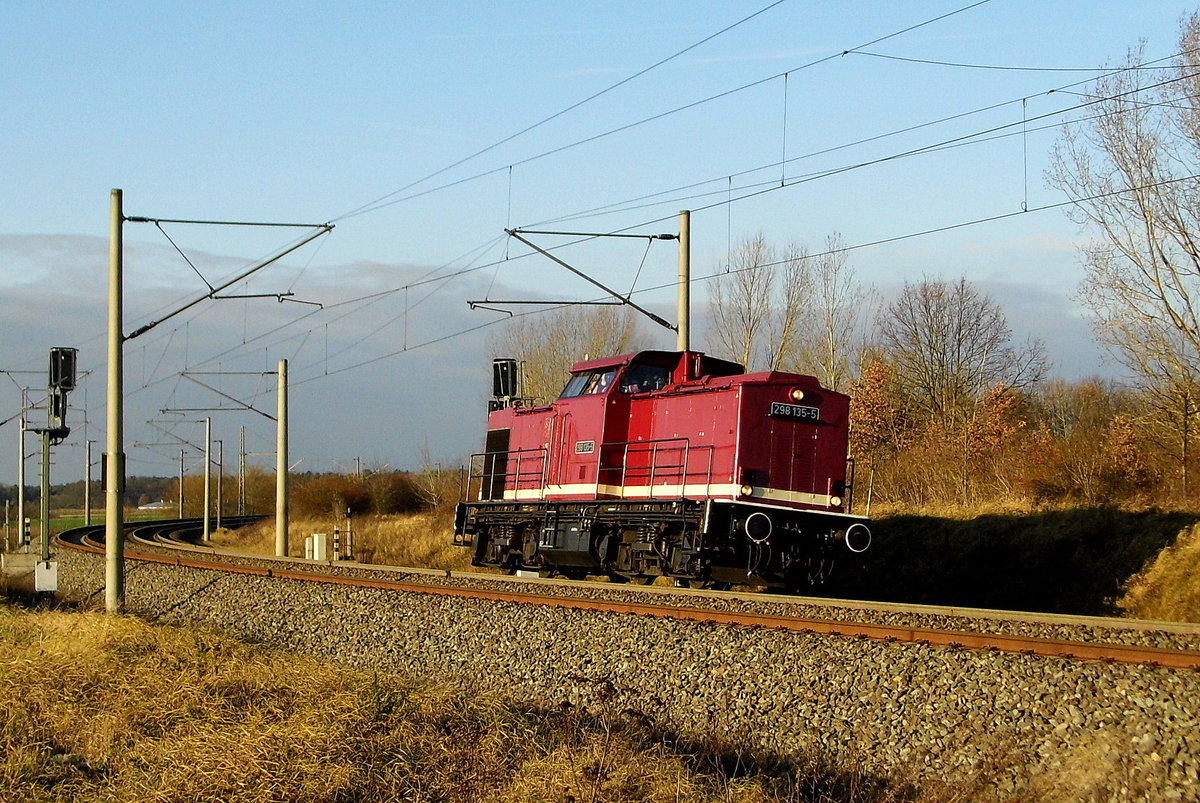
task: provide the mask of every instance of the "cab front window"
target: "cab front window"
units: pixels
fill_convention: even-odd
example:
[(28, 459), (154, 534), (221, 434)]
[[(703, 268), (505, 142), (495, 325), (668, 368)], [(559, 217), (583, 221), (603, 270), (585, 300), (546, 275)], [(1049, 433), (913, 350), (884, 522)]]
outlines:
[(607, 368), (573, 374), (559, 398), (570, 398), (603, 393), (611, 387), (616, 377), (617, 368)]

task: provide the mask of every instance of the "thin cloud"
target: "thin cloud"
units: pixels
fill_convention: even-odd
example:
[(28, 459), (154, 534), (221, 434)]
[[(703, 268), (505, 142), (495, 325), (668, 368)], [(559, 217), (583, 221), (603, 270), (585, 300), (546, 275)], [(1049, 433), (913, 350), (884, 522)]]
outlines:
[(428, 41), (525, 39), (572, 36), (618, 35), (622, 36), (648, 33), (677, 32), (681, 30), (678, 26), (664, 25), (658, 26), (606, 28), (554, 29), (537, 30), (533, 29), (519, 30), (433, 34), (426, 37)]

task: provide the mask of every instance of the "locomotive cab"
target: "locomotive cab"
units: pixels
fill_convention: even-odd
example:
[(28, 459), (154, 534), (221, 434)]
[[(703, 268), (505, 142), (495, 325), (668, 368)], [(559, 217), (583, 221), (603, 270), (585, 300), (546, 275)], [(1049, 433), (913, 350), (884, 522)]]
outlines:
[(567, 399), (594, 393), (602, 393), (613, 387), (623, 394), (634, 394), (658, 391), (698, 380), (743, 374), (745, 369), (739, 364), (713, 358), (698, 352), (643, 351), (639, 353), (578, 363), (572, 367), (570, 379), (558, 399)]
[(473, 456), (469, 497), (457, 510), (455, 543), (474, 548), (474, 565), (575, 575), (604, 574), (618, 581), (669, 576), (680, 582), (721, 585), (747, 583), (792, 588), (809, 587), (827, 575), (832, 557), (865, 551), (871, 538), (864, 519), (851, 513), (852, 473), (846, 458), (849, 398), (824, 388), (812, 377), (776, 372), (746, 374), (742, 366), (695, 352), (648, 351), (575, 364), (559, 398), (545, 406), (492, 402), (484, 453)]

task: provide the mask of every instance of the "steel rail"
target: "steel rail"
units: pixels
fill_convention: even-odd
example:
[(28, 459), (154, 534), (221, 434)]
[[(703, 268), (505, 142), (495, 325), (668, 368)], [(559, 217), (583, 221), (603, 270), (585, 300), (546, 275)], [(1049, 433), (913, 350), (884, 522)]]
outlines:
[[(1200, 670), (1200, 652), (1127, 645), (1078, 642), (1009, 635), (793, 617), (605, 600), (594, 600), (523, 592), (430, 585), (408, 582), (351, 577), (258, 566), (248, 566), (126, 550), (126, 558), (167, 565), (302, 582), (310, 582), (492, 602), (543, 606), (563, 609), (637, 615), (723, 626), (755, 627), (782, 631), (996, 652), (1175, 669)], [(86, 534), (76, 543), (62, 537), (76, 530), (57, 536), (62, 545), (102, 555), (105, 549)], [(169, 523), (187, 526), (186, 520)], [(84, 528), (104, 532), (100, 527)]]

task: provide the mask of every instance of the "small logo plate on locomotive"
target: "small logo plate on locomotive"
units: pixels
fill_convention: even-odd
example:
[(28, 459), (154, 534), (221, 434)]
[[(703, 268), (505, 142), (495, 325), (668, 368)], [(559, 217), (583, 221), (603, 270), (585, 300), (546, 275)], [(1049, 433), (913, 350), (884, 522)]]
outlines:
[(595, 451), (595, 440), (588, 440), (586, 441), (580, 441), (575, 443), (575, 448), (574, 450), (576, 454), (589, 454)]
[(773, 402), (770, 409), (769, 416), (797, 420), (818, 421), (820, 417), (820, 413), (819, 409), (815, 407), (798, 405), (779, 402)]

